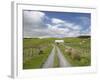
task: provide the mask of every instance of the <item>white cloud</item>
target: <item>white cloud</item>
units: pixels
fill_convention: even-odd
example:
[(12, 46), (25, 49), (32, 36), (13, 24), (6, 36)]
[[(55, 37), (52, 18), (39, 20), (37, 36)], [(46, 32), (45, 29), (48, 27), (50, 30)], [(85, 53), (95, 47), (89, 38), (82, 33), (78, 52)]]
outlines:
[(24, 19), (23, 17), (24, 20), (23, 25), (24, 23), (24, 28), (27, 32), (27, 30), (31, 30), (35, 28), (39, 28), (37, 29), (42, 28), (46, 28), (47, 27), (44, 22), (44, 20), (46, 17), (45, 13), (37, 11), (24, 11)]
[[(81, 27), (80, 25), (72, 23), (73, 22), (68, 22), (64, 20), (56, 18), (50, 18), (47, 16), (46, 15), (44, 12), (34, 11), (24, 11), (24, 37), (42, 37), (40, 38), (47, 37), (75, 37), (79, 35), (80, 35)], [(45, 23), (44, 21), (45, 19), (50, 21), (49, 23)]]
[(41, 22), (43, 19), (45, 15), (43, 12), (33, 11), (24, 11), (24, 20), (25, 20), (30, 23), (30, 22), (37, 23)]
[(73, 25), (73, 30), (81, 30), (82, 29), (80, 25)]
[(53, 24), (65, 23), (64, 22), (64, 21), (60, 19), (54, 18), (51, 19), (51, 20)]
[(24, 15), (23, 19), (24, 33), (24, 37), (32, 37), (40, 34), (33, 32), (34, 29), (42, 29), (47, 27), (44, 22), (44, 20), (46, 17), (45, 13), (37, 11), (24, 11), (24, 14), (23, 17)]
[(79, 35), (80, 34), (81, 26), (79, 25), (77, 25), (73, 23), (69, 22), (59, 19), (54, 18), (50, 20), (54, 20), (55, 22), (56, 23), (58, 24), (53, 24), (55, 23), (53, 22), (50, 24), (48, 24), (48, 28), (50, 28), (52, 34), (53, 32), (56, 37), (57, 37), (61, 36), (59, 37), (75, 37)]
[[(47, 31), (53, 35), (53, 36), (58, 37), (75, 37), (79, 35), (80, 33), (80, 28), (81, 30), (80, 26), (71, 24), (72, 23), (63, 23), (65, 24), (61, 24), (51, 25), (49, 23), (49, 31)], [(61, 26), (61, 27), (60, 28), (60, 26)]]

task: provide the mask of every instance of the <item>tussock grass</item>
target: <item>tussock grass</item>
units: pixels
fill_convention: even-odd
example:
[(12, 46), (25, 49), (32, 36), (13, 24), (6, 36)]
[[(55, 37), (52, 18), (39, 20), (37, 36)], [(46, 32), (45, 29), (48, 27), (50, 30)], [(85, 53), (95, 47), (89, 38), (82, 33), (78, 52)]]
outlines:
[[(59, 45), (59, 46), (61, 49), (63, 53), (66, 58), (72, 65), (73, 66), (90, 66), (91, 64), (91, 55), (90, 50), (91, 52), (90, 45), (90, 39), (88, 38), (83, 39), (79, 38), (68, 38), (64, 39), (65, 41), (66, 42), (62, 45)], [(67, 50), (67, 47), (72, 48), (73, 51), (71, 51), (67, 52), (66, 48)], [(81, 41), (81, 45), (80, 43)]]

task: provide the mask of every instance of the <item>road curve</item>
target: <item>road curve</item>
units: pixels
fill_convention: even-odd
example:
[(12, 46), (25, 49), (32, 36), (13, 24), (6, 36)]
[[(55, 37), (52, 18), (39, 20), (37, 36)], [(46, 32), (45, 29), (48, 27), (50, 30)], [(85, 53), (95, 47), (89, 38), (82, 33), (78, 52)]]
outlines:
[(61, 67), (70, 67), (71, 65), (70, 64), (66, 59), (60, 50), (59, 47), (56, 46), (57, 50), (57, 54), (59, 61), (60, 68)]
[(43, 68), (52, 68), (54, 63), (55, 50), (55, 46), (54, 46), (49, 56), (46, 61), (43, 65)]

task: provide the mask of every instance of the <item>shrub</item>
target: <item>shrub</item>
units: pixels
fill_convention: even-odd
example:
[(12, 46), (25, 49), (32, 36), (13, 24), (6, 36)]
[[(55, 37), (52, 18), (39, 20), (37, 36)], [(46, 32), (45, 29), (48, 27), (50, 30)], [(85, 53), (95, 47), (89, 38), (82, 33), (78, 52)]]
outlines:
[(67, 55), (71, 55), (72, 51), (71, 53), (72, 49), (73, 48), (67, 48), (66, 47), (65, 52), (69, 54)]
[(71, 57), (73, 60), (77, 59), (75, 60), (80, 60), (81, 59), (80, 54), (77, 50), (73, 49), (71, 51)]
[(39, 55), (44, 53), (43, 49), (42, 51), (41, 49), (39, 52)]

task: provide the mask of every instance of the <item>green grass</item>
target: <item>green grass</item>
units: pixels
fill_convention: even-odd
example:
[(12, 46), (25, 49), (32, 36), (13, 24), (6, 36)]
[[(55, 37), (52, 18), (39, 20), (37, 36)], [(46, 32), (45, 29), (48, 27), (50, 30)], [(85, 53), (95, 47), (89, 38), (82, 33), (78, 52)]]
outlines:
[[(59, 46), (67, 60), (73, 65), (71, 66), (90, 66), (91, 64), (91, 56), (90, 49), (91, 51), (90, 46), (90, 39), (84, 38), (86, 39), (76, 38), (66, 38), (64, 39), (65, 41), (64, 45), (61, 45)], [(73, 60), (70, 55), (67, 55), (69, 54), (65, 52), (66, 46), (68, 46), (72, 48), (77, 50), (80, 54), (81, 59), (79, 60), (75, 59)], [(80, 42), (83, 42), (81, 41), (85, 40), (85, 42), (80, 44)]]
[[(52, 49), (52, 46), (49, 41), (42, 39), (36, 39), (38, 38), (34, 39), (35, 38), (31, 39), (33, 38), (29, 39), (24, 39), (23, 46), (24, 47), (23, 50), (24, 51), (23, 56), (23, 69), (30, 69), (41, 68), (43, 64), (46, 60), (48, 56)], [(43, 52), (40, 52), (41, 49)]]
[(31, 59), (26, 61), (23, 66), (24, 69), (31, 69), (36, 68), (40, 68), (44, 60), (45, 56), (41, 55), (37, 56)]
[[(54, 44), (54, 41), (59, 39), (60, 40), (64, 40), (64, 43), (60, 45), (59, 43), (59, 47), (62, 51), (67, 60), (73, 65), (71, 66), (87, 66), (91, 65), (91, 54), (90, 49), (91, 51), (90, 45), (91, 47), (90, 43), (90, 39), (88, 38), (45, 38), (41, 39), (37, 38), (24, 38), (23, 41), (23, 69), (32, 69), (41, 68), (44, 63), (48, 57), (50, 52), (51, 52), (52, 48), (53, 48), (52, 44)], [(72, 60), (70, 55), (68, 55), (65, 51), (66, 46), (69, 46), (73, 48), (74, 49), (78, 50), (79, 54), (80, 52), (81, 60)], [(55, 54), (54, 65), (54, 67), (59, 67), (59, 61), (57, 55), (58, 54)], [(42, 50), (44, 52), (39, 52)], [(54, 51), (57, 53), (57, 50)], [(85, 41), (84, 43), (81, 41)]]
[(46, 60), (52, 48), (53, 47), (50, 47), (48, 48), (44, 51), (45, 53), (38, 55), (34, 56), (23, 63), (23, 69), (28, 69), (41, 68), (43, 64)]

